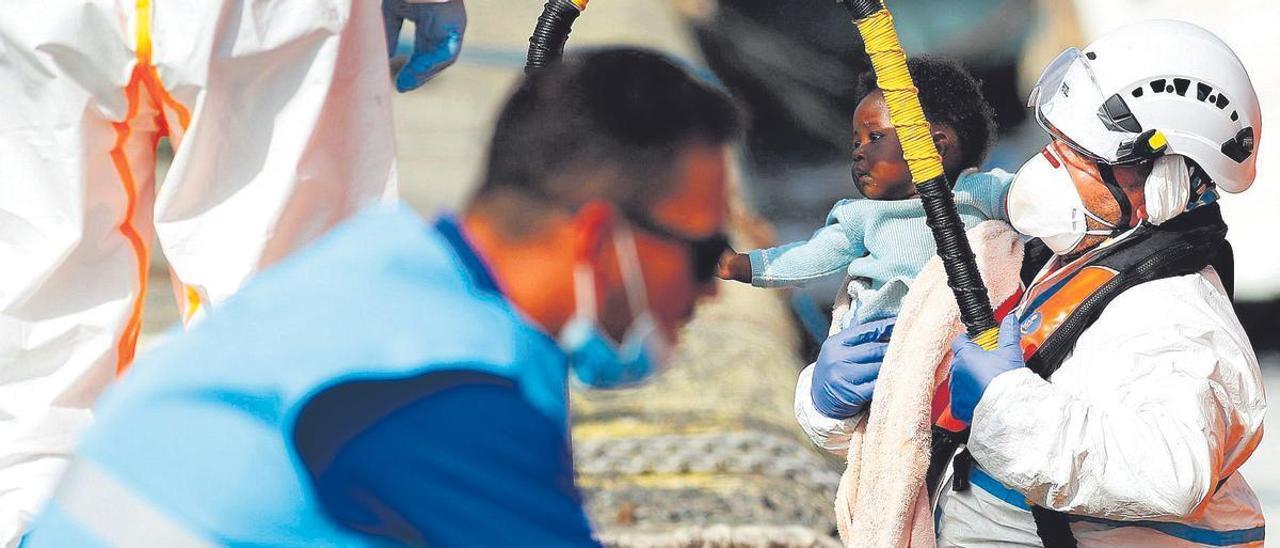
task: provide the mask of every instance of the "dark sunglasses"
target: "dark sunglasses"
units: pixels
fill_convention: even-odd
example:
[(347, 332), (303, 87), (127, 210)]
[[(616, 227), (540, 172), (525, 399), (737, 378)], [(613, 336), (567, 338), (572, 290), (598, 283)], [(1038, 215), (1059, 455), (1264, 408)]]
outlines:
[(677, 232), (656, 223), (646, 216), (632, 212), (628, 212), (624, 215), (635, 227), (664, 239), (682, 244), (687, 249), (695, 280), (699, 283), (706, 283), (713, 279), (718, 269), (721, 256), (730, 246), (728, 237), (723, 233), (718, 233), (702, 238), (693, 238)]

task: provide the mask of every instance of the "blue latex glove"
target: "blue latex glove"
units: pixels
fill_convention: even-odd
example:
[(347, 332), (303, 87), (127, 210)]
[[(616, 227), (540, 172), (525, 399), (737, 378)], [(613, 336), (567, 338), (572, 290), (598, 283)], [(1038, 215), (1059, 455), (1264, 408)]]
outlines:
[(1018, 319), (1012, 312), (1005, 317), (1000, 327), (997, 347), (991, 351), (985, 351), (977, 344), (971, 341), (967, 334), (962, 333), (953, 340), (952, 347), (954, 354), (951, 371), (950, 388), (950, 410), (955, 418), (968, 423), (972, 421), (974, 411), (990, 382), (1003, 373), (1024, 367), (1023, 351), (1020, 345), (1021, 334)]
[(412, 52), (396, 76), (395, 83), (397, 90), (402, 93), (416, 89), (455, 61), (460, 52), (467, 21), (465, 7), (462, 0), (457, 0), (441, 3), (418, 0), (383, 0), (382, 7), (388, 51), (391, 58), (395, 58), (401, 28), (406, 19), (414, 23), (415, 38)]
[(861, 413), (871, 401), (876, 380), (881, 367), (896, 318), (890, 318), (851, 326), (827, 339), (823, 344), (815, 364), (810, 394), (815, 407), (822, 415), (837, 419), (845, 419)]

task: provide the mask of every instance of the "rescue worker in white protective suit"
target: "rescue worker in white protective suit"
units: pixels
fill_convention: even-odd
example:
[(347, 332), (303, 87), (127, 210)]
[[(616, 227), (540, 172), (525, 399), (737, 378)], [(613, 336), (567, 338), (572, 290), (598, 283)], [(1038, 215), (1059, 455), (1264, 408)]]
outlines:
[[(955, 341), (950, 383), (952, 415), (970, 425), (966, 453), (960, 454), (936, 497), (935, 518), (940, 546), (1192, 546), (1262, 546), (1265, 524), (1257, 498), (1238, 470), (1261, 441), (1265, 402), (1257, 359), (1230, 303), (1231, 260), (1215, 189), (1238, 194), (1252, 185), (1261, 126), (1260, 108), (1246, 70), (1231, 49), (1214, 34), (1186, 22), (1152, 21), (1124, 26), (1080, 50), (1071, 48), (1048, 66), (1030, 97), (1030, 107), (1054, 141), (1019, 170), (1007, 199), (1010, 220), (1019, 232), (1039, 239), (1053, 254), (1027, 286), (1017, 310), (1002, 323), (998, 348), (987, 353), (963, 335)], [(818, 364), (802, 375), (796, 403), (798, 420), (816, 444), (837, 452), (869, 403), (884, 350), (873, 335), (892, 331), (881, 324), (856, 326), (827, 340)], [(824, 415), (813, 406), (812, 390), (835, 396), (841, 409)]]
[[(416, 87), (456, 57), (465, 23), (460, 0), (447, 4), (409, 0), (367, 1), (341, 0), (217, 1), (75, 0), (51, 2), (6, 2), (0, 12), (0, 546), (10, 545), (43, 503), (73, 449), (79, 432), (90, 422), (92, 402), (131, 362), (140, 329), (152, 238), (157, 237), (171, 268), (172, 283), (185, 322), (228, 297), (252, 274), (314, 238), (366, 204), (395, 197), (396, 173), (387, 41), (394, 42), (405, 18), (418, 24), (415, 49), (396, 79), (401, 91)], [(167, 135), (176, 153), (163, 185), (155, 182), (157, 141)], [(447, 28), (434, 24), (441, 9), (449, 13)]]

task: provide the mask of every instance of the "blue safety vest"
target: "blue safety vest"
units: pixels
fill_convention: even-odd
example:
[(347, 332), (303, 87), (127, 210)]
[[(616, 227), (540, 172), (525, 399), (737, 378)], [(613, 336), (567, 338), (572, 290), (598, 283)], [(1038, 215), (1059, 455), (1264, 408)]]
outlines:
[[(181, 545), (265, 544), (270, 545), (353, 546), (382, 544), (388, 536), (367, 533), (400, 527), (381, 515), (361, 524), (363, 490), (396, 488), (396, 481), (412, 486), (391, 495), (441, 505), (441, 520), (465, 523), (464, 509), (428, 500), (434, 486), (414, 483), (415, 467), (388, 463), (387, 478), (375, 477), (381, 468), (370, 459), (414, 451), (453, 461), (486, 458), (462, 453), (451, 457), (446, 431), (466, 436), (506, 420), (532, 421), (547, 428), (530, 445), (546, 441), (567, 456), (566, 359), (552, 340), (522, 318), (506, 300), (453, 221), (444, 217), (431, 226), (408, 210), (376, 208), (363, 213), (254, 280), (189, 333), (179, 335), (145, 356), (100, 402), (95, 419), (54, 498), (25, 540), (24, 546)], [(421, 436), (397, 436), (347, 459), (344, 452), (405, 409), (451, 386), (481, 387), (475, 393), (509, 390), (520, 400), (495, 407), (529, 409), (484, 416), (484, 401), (458, 400), (436, 430), (429, 423)], [(572, 485), (571, 463), (566, 456), (553, 465), (540, 461), (538, 474), (555, 475), (561, 500), (574, 500), (569, 521), (588, 527)], [(435, 531), (391, 538), (399, 542), (446, 543), (483, 534), (473, 531)], [(493, 483), (494, 497), (501, 497), (504, 469), (477, 472)], [(468, 496), (485, 485), (458, 488)], [(511, 426), (512, 437), (533, 427)]]

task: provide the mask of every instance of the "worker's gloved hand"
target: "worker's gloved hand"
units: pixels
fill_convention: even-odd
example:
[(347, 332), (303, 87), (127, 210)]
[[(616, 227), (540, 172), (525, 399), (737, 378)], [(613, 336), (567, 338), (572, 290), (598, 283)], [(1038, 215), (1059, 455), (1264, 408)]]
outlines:
[(393, 59), (393, 70), (397, 63), (397, 46), (401, 28), (405, 20), (413, 21), (415, 38), (412, 52), (396, 74), (395, 83), (397, 90), (402, 93), (416, 89), (453, 63), (460, 53), (467, 20), (463, 0), (452, 0), (445, 2), (436, 2), (428, 0), (383, 0), (382, 6), (389, 57)]
[(826, 416), (837, 419), (850, 418), (862, 412), (871, 401), (875, 384), (897, 318), (890, 318), (852, 326), (828, 338), (823, 344), (814, 367), (811, 389), (811, 396), (815, 409)]
[(1010, 313), (1003, 320), (1000, 327), (997, 347), (991, 351), (984, 350), (964, 333), (954, 339), (952, 345), (954, 356), (952, 363), (950, 383), (950, 407), (952, 416), (966, 423), (972, 422), (974, 411), (990, 382), (1003, 373), (1024, 367), (1023, 351), (1020, 345), (1021, 333), (1017, 315)]

